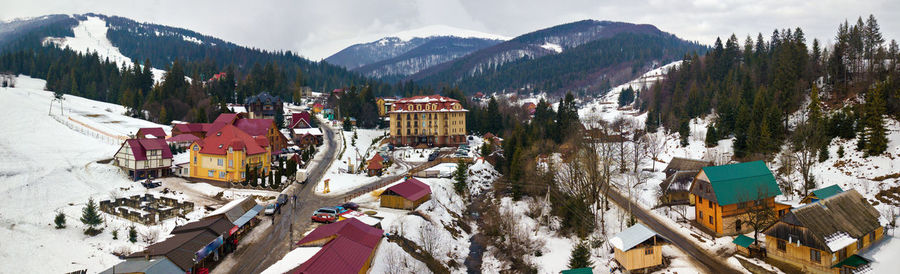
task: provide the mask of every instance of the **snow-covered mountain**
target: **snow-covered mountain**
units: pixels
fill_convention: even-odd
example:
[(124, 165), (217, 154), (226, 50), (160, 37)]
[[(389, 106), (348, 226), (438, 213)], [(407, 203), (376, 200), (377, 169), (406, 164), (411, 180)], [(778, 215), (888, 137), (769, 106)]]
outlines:
[(361, 73), (367, 76), (380, 78), (392, 76), (405, 76), (414, 74), (422, 70), (484, 48), (498, 44), (509, 39), (508, 37), (441, 25), (435, 25), (416, 29), (400, 32), (372, 42), (353, 45), (325, 59), (326, 62), (344, 67)]

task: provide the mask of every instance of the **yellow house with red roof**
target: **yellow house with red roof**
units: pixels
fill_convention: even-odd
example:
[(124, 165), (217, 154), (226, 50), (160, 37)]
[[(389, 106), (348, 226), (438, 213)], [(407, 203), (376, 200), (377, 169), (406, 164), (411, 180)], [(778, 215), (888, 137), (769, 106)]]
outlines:
[(264, 136), (251, 136), (233, 125), (227, 124), (207, 132), (206, 137), (191, 144), (189, 164), (190, 170), (190, 177), (199, 179), (229, 182), (238, 182), (243, 181), (247, 178), (246, 167), (257, 168), (261, 174), (268, 174), (270, 168), (271, 150), (268, 139)]

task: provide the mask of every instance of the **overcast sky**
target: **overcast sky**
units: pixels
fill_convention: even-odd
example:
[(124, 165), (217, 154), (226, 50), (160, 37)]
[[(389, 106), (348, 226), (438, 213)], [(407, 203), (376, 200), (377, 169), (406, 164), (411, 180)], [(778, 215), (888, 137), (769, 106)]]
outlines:
[(92, 12), (126, 17), (140, 21), (186, 28), (242, 45), (260, 48), (292, 50), (312, 59), (322, 59), (354, 43), (368, 42), (396, 32), (439, 24), (512, 37), (539, 29), (583, 19), (609, 20), (652, 24), (663, 30), (687, 39), (711, 45), (717, 36), (729, 36), (734, 32), (742, 41), (749, 33), (755, 38), (758, 31), (768, 38), (775, 28), (800, 27), (805, 31), (809, 44), (814, 37), (827, 42), (834, 38), (838, 24), (848, 18), (852, 23), (860, 16), (876, 15), (886, 39), (896, 39), (900, 33), (900, 0), (848, 1), (820, 0), (696, 0), (692, 1), (670, 0), (630, 1), (570, 0), (461, 0), (439, 1), (434, 0), (340, 1), (336, 0), (306, 1), (155, 0), (129, 1), (111, 0), (50, 1), (46, 0), (0, 0), (0, 20), (60, 13), (67, 14)]

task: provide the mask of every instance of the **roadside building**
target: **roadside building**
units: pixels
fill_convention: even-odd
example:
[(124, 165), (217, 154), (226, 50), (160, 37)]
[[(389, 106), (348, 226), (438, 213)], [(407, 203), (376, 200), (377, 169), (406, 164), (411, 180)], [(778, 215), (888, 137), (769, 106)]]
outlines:
[(174, 136), (166, 139), (166, 143), (171, 145), (177, 148), (183, 148), (188, 147), (194, 142), (201, 139), (191, 134), (182, 134), (180, 135)]
[(391, 107), (395, 102), (399, 100), (398, 98), (386, 97), (378, 97), (375, 102), (378, 113), (380, 117), (385, 117), (391, 109)]
[(172, 136), (177, 136), (185, 134), (189, 134), (201, 139), (206, 137), (206, 133), (209, 129), (212, 124), (208, 123), (173, 123)]
[(319, 128), (295, 128), (291, 130), (292, 135), (292, 139), (295, 145), (302, 147), (307, 147), (311, 145), (316, 146), (321, 145), (324, 139), (324, 136), (322, 132)]
[(659, 198), (663, 204), (670, 205), (681, 205), (692, 204), (695, 202), (691, 199), (690, 188), (694, 178), (699, 173), (701, 168), (714, 165), (711, 161), (674, 157), (664, 169), (666, 177), (660, 184), (660, 188), (663, 196)]
[(882, 239), (884, 235), (884, 228), (879, 221), (880, 213), (855, 190), (851, 189), (812, 203), (793, 209), (765, 232), (768, 258), (798, 267), (805, 273), (863, 273), (869, 269), (870, 260), (859, 255), (860, 251), (864, 251)]
[(661, 265), (662, 263), (662, 246), (667, 242), (664, 238), (642, 224), (638, 223), (633, 226), (628, 228), (617, 234), (608, 241), (614, 248), (614, 257), (617, 263), (628, 271), (643, 270)]
[(837, 184), (811, 191), (806, 197), (804, 197), (801, 201), (802, 204), (807, 204), (816, 202), (820, 200), (825, 199), (840, 193), (844, 191)]
[(173, 136), (178, 136), (186, 134), (194, 135), (200, 139), (208, 137), (210, 132), (215, 132), (226, 125), (232, 125), (243, 131), (251, 136), (258, 137), (263, 137), (267, 139), (274, 154), (280, 153), (281, 149), (286, 148), (288, 139), (279, 131), (273, 119), (259, 119), (247, 118), (247, 114), (243, 113), (222, 113), (211, 123), (199, 123), (177, 124), (173, 125)]
[(356, 218), (350, 218), (345, 220), (321, 226), (312, 231), (296, 244), (302, 247), (322, 247), (315, 255), (287, 273), (367, 273), (372, 264), (372, 260), (384, 234), (383, 230), (369, 226)]
[(773, 210), (780, 217), (786, 213), (791, 206), (775, 202), (775, 196), (782, 195), (773, 175), (763, 161), (750, 162), (717, 166), (703, 167), (691, 183), (690, 194), (694, 201), (695, 221), (704, 228), (718, 236), (727, 235), (734, 235), (749, 232), (753, 228), (746, 224), (747, 219), (746, 212), (761, 210)]
[(185, 272), (180, 267), (164, 256), (154, 256), (150, 257), (126, 258), (124, 262), (121, 262), (99, 273), (102, 274), (119, 274), (123, 273), (136, 274), (153, 274), (176, 273)]
[(756, 241), (752, 238), (746, 236), (742, 234), (737, 234), (739, 235), (731, 242), (735, 244), (737, 253), (741, 254), (745, 256), (751, 256), (751, 247)]
[(283, 112), (283, 102), (280, 97), (271, 95), (267, 92), (263, 92), (246, 98), (244, 104), (251, 119), (270, 119), (274, 120), (277, 114)]
[(383, 207), (412, 210), (431, 198), (431, 190), (428, 185), (414, 178), (409, 178), (403, 182), (387, 188), (380, 196), (380, 206)]
[(311, 123), (311, 117), (310, 113), (306, 111), (301, 111), (303, 112), (291, 113), (290, 129), (301, 128), (312, 128)]
[(383, 171), (383, 158), (377, 153), (375, 153), (375, 154), (372, 158), (367, 161), (367, 175), (370, 176), (381, 176)]
[(190, 150), (190, 160), (189, 168), (192, 178), (226, 182), (237, 182), (246, 179), (246, 168), (255, 168), (262, 174), (268, 174), (270, 167), (271, 152), (267, 138), (251, 136), (232, 125), (225, 125), (219, 129), (210, 132), (209, 136), (192, 144)]
[(390, 118), (390, 125), (391, 143), (396, 146), (416, 146), (422, 144), (429, 146), (454, 146), (466, 143), (466, 114), (467, 110), (463, 109), (459, 101), (454, 99), (437, 95), (418, 96), (400, 99), (393, 104), (388, 114)]
[(127, 172), (128, 176), (134, 180), (143, 179), (151, 177), (156, 178), (166, 176), (170, 173), (170, 169), (172, 165), (173, 157), (171, 150), (166, 142), (164, 133), (158, 134), (163, 130), (158, 127), (158, 131), (147, 129), (141, 129), (137, 132), (147, 134), (139, 134), (142, 138), (134, 138), (125, 140), (117, 151), (112, 164)]

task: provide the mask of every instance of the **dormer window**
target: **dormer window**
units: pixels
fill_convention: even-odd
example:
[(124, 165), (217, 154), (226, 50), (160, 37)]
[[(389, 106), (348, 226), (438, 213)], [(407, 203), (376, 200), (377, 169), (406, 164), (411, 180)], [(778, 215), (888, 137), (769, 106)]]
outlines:
[(222, 134), (222, 132), (217, 132), (216, 136), (221, 136)]
[(224, 147), (225, 146), (221, 144), (217, 147), (219, 148), (220, 148), (220, 149)]

